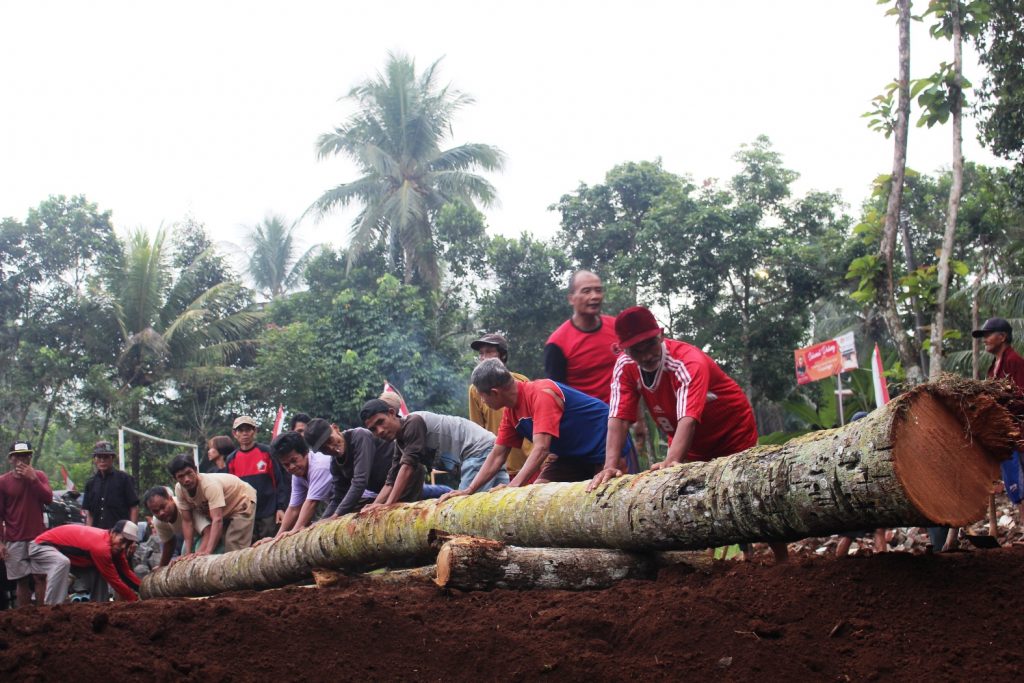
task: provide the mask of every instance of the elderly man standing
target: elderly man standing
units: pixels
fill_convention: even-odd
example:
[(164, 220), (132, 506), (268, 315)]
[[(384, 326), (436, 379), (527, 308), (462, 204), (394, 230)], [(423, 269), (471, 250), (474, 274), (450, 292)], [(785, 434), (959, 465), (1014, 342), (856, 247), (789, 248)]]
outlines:
[[(504, 409), (493, 410), (486, 405), (471, 382), (468, 389), (469, 419), (497, 436)], [(491, 333), (482, 336), (470, 344), (471, 348), (478, 353), (478, 360), (482, 361), (491, 358), (497, 358), (507, 366), (509, 352), (507, 340), (501, 334)], [(514, 476), (524, 464), (531, 448), (531, 443), (526, 439), (521, 448), (512, 448), (506, 463), (510, 476)], [(525, 382), (529, 379), (522, 374), (509, 371), (515, 380)]]
[[(752, 407), (739, 385), (731, 378), (704, 352), (684, 342), (666, 339), (653, 314), (646, 307), (636, 306), (625, 310), (614, 320), (614, 329), (624, 353), (617, 359), (611, 390), (611, 402), (607, 430), (607, 450), (604, 467), (591, 481), (588, 491), (623, 473), (616, 464), (631, 422), (635, 421), (640, 400), (645, 402), (656, 423), (670, 442), (666, 459), (650, 467), (655, 470), (689, 461), (708, 460), (733, 454), (756, 446), (758, 434)], [(786, 543), (770, 544), (779, 562), (786, 559)]]
[(86, 483), (84, 492), (83, 507), (87, 514), (87, 525), (110, 530), (118, 520), (127, 519), (133, 522), (138, 522), (138, 507), (139, 501), (134, 481), (130, 475), (117, 469), (114, 465), (115, 448), (109, 441), (97, 441), (94, 446), (92, 455), (96, 472)]
[(572, 316), (550, 335), (544, 350), (545, 373), (548, 378), (608, 403), (610, 395), (610, 382), (617, 355), (616, 346), (617, 341), (614, 330), (614, 318), (602, 314), (604, 288), (601, 279), (593, 272), (582, 270), (573, 274), (569, 281), (568, 300), (573, 310)]
[[(526, 437), (533, 440), (533, 448), (525, 464), (509, 485), (520, 486), (527, 484), (538, 470), (537, 483), (586, 480), (601, 468), (606, 450), (606, 427), (608, 419), (608, 405), (599, 400), (552, 380), (516, 381), (506, 367), (497, 359), (488, 359), (478, 365), (471, 378), (481, 397), (493, 409), (504, 409), (503, 418), (494, 447), (477, 476), (469, 485), (443, 496), (441, 500), (474, 493), (502, 466), (511, 448), (519, 446)], [(629, 446), (628, 438), (619, 448), (623, 456)], [(548, 458), (552, 453), (558, 458)]]
[(45, 530), (43, 507), (53, 501), (53, 493), (46, 475), (30, 466), (34, 451), (30, 442), (20, 441), (11, 444), (8, 456), (11, 470), (0, 477), (0, 559), (5, 562), (8, 579), (17, 583), (17, 604), (22, 607), (31, 603), (33, 574), (36, 580), (37, 602), (42, 603), (46, 591), (46, 576), (44, 570), (33, 572), (29, 556), (29, 543)]

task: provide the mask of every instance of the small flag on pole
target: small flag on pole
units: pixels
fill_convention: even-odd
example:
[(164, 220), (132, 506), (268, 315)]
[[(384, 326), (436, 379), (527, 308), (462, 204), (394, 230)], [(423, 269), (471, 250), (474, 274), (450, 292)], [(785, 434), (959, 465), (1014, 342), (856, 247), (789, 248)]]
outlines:
[(410, 412), (400, 392), (385, 379), (383, 390), (385, 392), (390, 392), (395, 394), (398, 396), (400, 404), (399, 416), (402, 417), (408, 416)]
[(876, 403), (876, 407), (879, 408), (888, 403), (890, 399), (884, 374), (884, 369), (878, 345), (876, 344), (873, 351), (871, 364), (872, 370), (872, 377)]
[(279, 406), (272, 430), (272, 439), (276, 437), (281, 431), (284, 418), (283, 406), (279, 404)]
[(69, 491), (75, 489), (75, 484), (71, 479), (65, 467), (62, 464), (60, 467), (62, 477), (64, 481), (64, 488)]

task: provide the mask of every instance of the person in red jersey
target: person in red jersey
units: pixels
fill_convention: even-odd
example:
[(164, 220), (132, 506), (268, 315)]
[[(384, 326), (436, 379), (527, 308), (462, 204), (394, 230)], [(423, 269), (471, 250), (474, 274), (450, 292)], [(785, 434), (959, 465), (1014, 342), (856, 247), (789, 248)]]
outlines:
[[(739, 385), (731, 378), (703, 351), (685, 342), (666, 339), (653, 314), (646, 307), (636, 306), (624, 310), (613, 322), (618, 341), (624, 352), (616, 362), (610, 389), (611, 396), (604, 470), (596, 474), (587, 488), (591, 490), (623, 473), (617, 465), (630, 423), (636, 420), (640, 399), (644, 401), (658, 426), (670, 441), (666, 459), (651, 466), (653, 471), (688, 461), (704, 461), (733, 454), (756, 445), (758, 434), (752, 407)], [(778, 561), (785, 561), (787, 554), (786, 543), (773, 544), (771, 546)]]
[(97, 602), (107, 602), (107, 585), (113, 588), (121, 599), (128, 601), (138, 601), (139, 577), (131, 570), (127, 559), (138, 540), (138, 526), (129, 520), (118, 520), (110, 530), (78, 525), (65, 525), (53, 528), (37, 536), (30, 546), (30, 556), (47, 570), (47, 604), (58, 604), (50, 601), (50, 593), (66, 598), (70, 566), (92, 570), (91, 591), (91, 600)]
[(602, 280), (596, 274), (584, 270), (573, 274), (570, 278), (568, 300), (573, 309), (572, 317), (553, 332), (547, 341), (544, 352), (545, 373), (548, 379), (567, 385), (584, 393), (608, 403), (610, 382), (617, 355), (616, 347), (617, 341), (614, 329), (614, 318), (601, 313), (604, 296)]

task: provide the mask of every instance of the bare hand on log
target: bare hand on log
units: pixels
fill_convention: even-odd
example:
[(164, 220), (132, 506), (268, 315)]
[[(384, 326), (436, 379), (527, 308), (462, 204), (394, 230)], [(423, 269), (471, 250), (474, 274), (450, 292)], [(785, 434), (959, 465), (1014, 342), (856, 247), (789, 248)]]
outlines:
[(445, 501), (455, 497), (462, 496), (470, 495), (470, 492), (467, 490), (454, 490), (445, 493), (438, 498), (438, 503), (446, 502)]
[(588, 485), (586, 491), (591, 492), (600, 486), (615, 478), (622, 476), (623, 472), (616, 468), (605, 468), (596, 474)]
[(650, 469), (651, 471), (659, 470), (681, 464), (677, 462), (670, 462), (666, 460), (666, 461), (659, 462), (651, 464)]

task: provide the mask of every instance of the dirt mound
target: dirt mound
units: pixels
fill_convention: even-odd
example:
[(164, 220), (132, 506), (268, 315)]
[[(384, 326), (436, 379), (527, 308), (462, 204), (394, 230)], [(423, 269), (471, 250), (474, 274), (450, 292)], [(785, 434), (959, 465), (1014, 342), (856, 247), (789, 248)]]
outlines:
[(295, 680), (587, 680), (750, 680), (752, 676), (797, 680), (962, 679), (968, 675), (978, 680), (1014, 677), (1024, 668), (1020, 634), (1024, 628), (1024, 547), (920, 556), (901, 553), (843, 560), (801, 557), (784, 566), (723, 562), (705, 574), (675, 567), (663, 570), (656, 582), (624, 582), (612, 589), (583, 593), (548, 591), (444, 594), (425, 585), (405, 588), (357, 583), (331, 589), (292, 588), (258, 593), (238, 593), (201, 600), (158, 600), (136, 604), (72, 605), (0, 613), (0, 678), (11, 680), (194, 680), (198, 681)]

